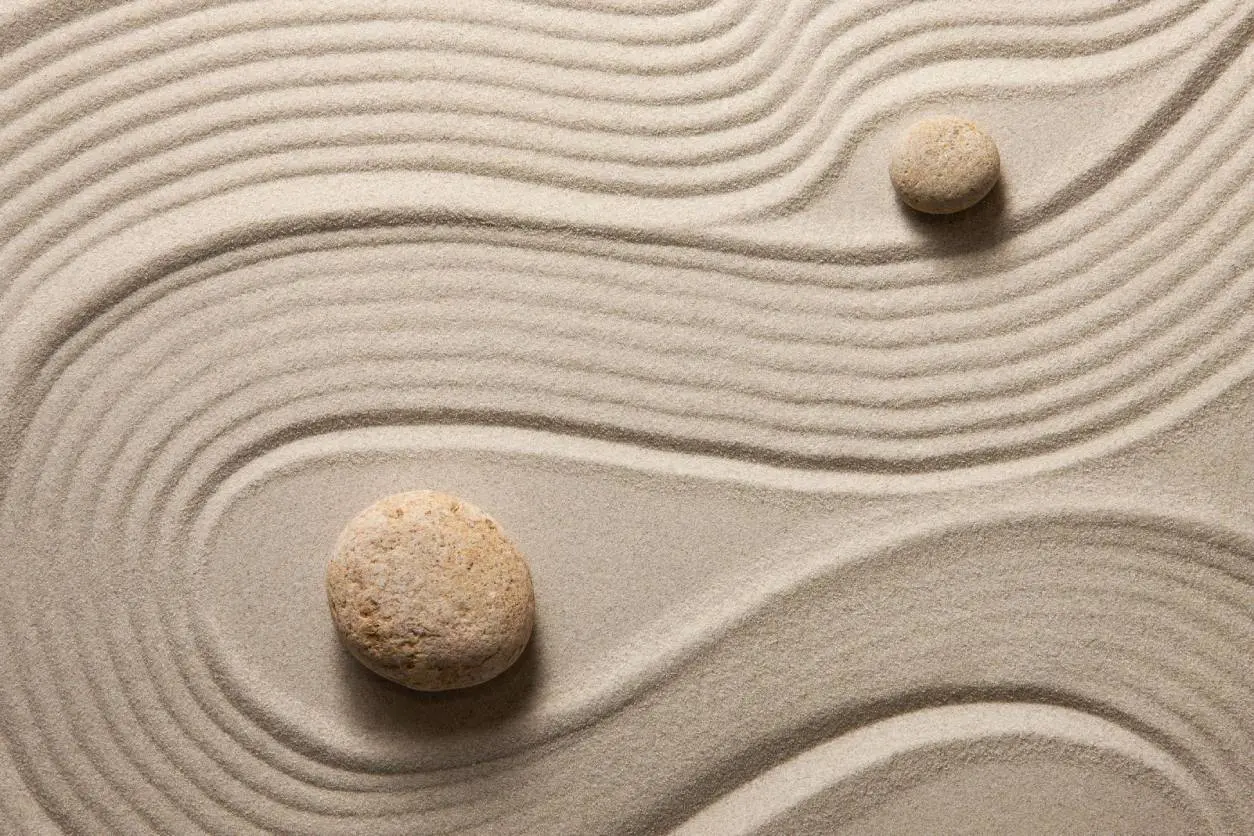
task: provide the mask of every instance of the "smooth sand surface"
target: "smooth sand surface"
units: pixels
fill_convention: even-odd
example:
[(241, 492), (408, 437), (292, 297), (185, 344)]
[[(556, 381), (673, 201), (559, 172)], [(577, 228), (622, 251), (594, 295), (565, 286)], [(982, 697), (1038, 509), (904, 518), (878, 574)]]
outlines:
[[(576, 0), (469, 2), (434, 0), (19, 0), (0, 8), (0, 408), (0, 821), (12, 832), (569, 833), (1254, 833), (1254, 154), (1254, 7), (1246, 0), (944, 0)], [(322, 573), (344, 522), (382, 495), (420, 488), (448, 491), (492, 512), (529, 560), (538, 608), (532, 645), (507, 673), (475, 689), (417, 694), (365, 671), (340, 647), (326, 610)], [(924, 217), (900, 205), (885, 172), (893, 141), (908, 124), (945, 112), (974, 120), (998, 140), (1003, 178), (984, 202), (955, 216)]]

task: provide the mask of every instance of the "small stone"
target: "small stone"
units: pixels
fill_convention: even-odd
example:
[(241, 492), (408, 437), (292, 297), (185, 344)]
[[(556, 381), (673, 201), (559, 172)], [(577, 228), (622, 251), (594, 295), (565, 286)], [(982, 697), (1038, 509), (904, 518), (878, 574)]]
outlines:
[(518, 659), (531, 637), (535, 615), (533, 586), (525, 559), (490, 517), (473, 505), (448, 494), (431, 491), (411, 491), (383, 498), (354, 517), (341, 533), (326, 573), (327, 594), (334, 623), (344, 645), (366, 667), (386, 678), (420, 691), (439, 691), (478, 685), (502, 673)]
[(972, 122), (952, 117), (941, 117), (921, 121), (913, 125), (897, 143), (890, 166), (890, 178), (901, 199), (913, 209), (932, 214), (945, 214), (961, 211), (975, 205), (990, 192), (998, 180), (1000, 161), (998, 150), (993, 140)]

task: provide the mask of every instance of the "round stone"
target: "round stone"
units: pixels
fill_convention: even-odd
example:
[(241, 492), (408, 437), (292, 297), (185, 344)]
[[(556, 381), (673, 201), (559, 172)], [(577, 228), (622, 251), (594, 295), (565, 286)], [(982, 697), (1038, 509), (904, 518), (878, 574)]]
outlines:
[(921, 121), (913, 125), (896, 144), (890, 166), (890, 178), (901, 199), (913, 209), (932, 214), (947, 214), (967, 209), (980, 201), (992, 190), (999, 176), (1000, 159), (997, 147), (993, 140), (972, 122), (952, 117), (941, 117)]
[(342, 531), (326, 573), (327, 592), (333, 621), (345, 647), (370, 670), (401, 684), (421, 691), (439, 691), (481, 684), (506, 670), (519, 658), (531, 636), (535, 614), (533, 587), (525, 558), (485, 512), (457, 497), (433, 491), (412, 491), (385, 497), (355, 516)]

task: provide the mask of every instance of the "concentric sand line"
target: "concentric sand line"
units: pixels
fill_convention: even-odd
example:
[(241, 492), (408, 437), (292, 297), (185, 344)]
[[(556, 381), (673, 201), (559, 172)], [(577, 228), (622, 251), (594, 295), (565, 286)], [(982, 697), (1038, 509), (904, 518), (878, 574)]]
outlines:
[[(892, 711), (897, 702), (951, 703), (967, 693), (1065, 705), (1132, 729), (1192, 776), (1179, 791), (1205, 789), (1195, 811), (1221, 832), (1238, 832), (1251, 813), (1241, 806), (1254, 704), (1238, 653), (1252, 632), (1250, 554), (1240, 537), (1204, 523), (1123, 513), (1094, 517), (1068, 508), (1044, 519), (1021, 513), (975, 526), (969, 519), (947, 529), (841, 555), (825, 529), (806, 535), (768, 561), (779, 569), (721, 607), (704, 607), (702, 618), (657, 626), (632, 667), (607, 678), (608, 695), (584, 694), (586, 702), (560, 729), (630, 698), (635, 722), (672, 726), (699, 701), (691, 690), (713, 687), (746, 663), (756, 671), (752, 690), (798, 691), (817, 714), (797, 729), (770, 732), (769, 752), (874, 712)], [(120, 745), (135, 751), (152, 735), (165, 753), (181, 733), (209, 749), (218, 766), (184, 767), (184, 777), (208, 795), (197, 803), (182, 784), (166, 804), (187, 803), (208, 827), (224, 809), (245, 809), (261, 827), (294, 822), (325, 827), (327, 817), (365, 811), (349, 800), (371, 785), (370, 810), (390, 811), (398, 828), (422, 809), (431, 825), (456, 812), (432, 803), (430, 792), (388, 760), (378, 761), (379, 776), (345, 771), (324, 743), (306, 739), (317, 727), (271, 728), (267, 717), (239, 715), (233, 681), (200, 668), (187, 616), (186, 585), (215, 566), (177, 567), (188, 556), (189, 510), (202, 506), (222, 470), (213, 448), (178, 444), (187, 460), (158, 460), (131, 478), (130, 501), (117, 507), (117, 477), (107, 474), (96, 496), (63, 501), (54, 507), (97, 507), (88, 526), (63, 518), (38, 531), (63, 531), (70, 560), (82, 552), (70, 544), (128, 539), (165, 570), (136, 572), (121, 622), (98, 609), (89, 633), (76, 635), (67, 623), (46, 632), (126, 671), (122, 658), (141, 650), (148, 658), (131, 663), (161, 684), (153, 693), (120, 680), (141, 723)], [(577, 768), (606, 754), (586, 748), (605, 734), (620, 758), (624, 720), (605, 717), (578, 743), (494, 763), (495, 777), (464, 773), (463, 800), (476, 797), (475, 784), (532, 780), (527, 763), (542, 763), (540, 774)], [(690, 773), (688, 778), (627, 757), (638, 801), (619, 797), (616, 815), (669, 817), (672, 793), (709, 791), (733, 778)], [(748, 693), (707, 726), (705, 734), (740, 735), (745, 717), (770, 710), (771, 700)], [(484, 738), (499, 745), (555, 728), (520, 717)], [(339, 439), (307, 443), (303, 457), (338, 456)], [(540, 808), (510, 813), (522, 828), (553, 820)], [(107, 654), (92, 652), (97, 637), (121, 629), (131, 638), (109, 642)], [(784, 647), (810, 662), (799, 668), (777, 654)], [(707, 751), (733, 753), (742, 744), (728, 741)], [(103, 521), (121, 517), (127, 525), (111, 533)], [(122, 468), (146, 465), (124, 456), (113, 459)], [(450, 739), (448, 751), (462, 758), (465, 744)], [(158, 717), (176, 721), (174, 727), (150, 728)], [(493, 809), (490, 788), (477, 809)], [(59, 688), (73, 678), (72, 669), (62, 669)], [(108, 689), (77, 691), (77, 701)], [(30, 687), (47, 687), (55, 679), (40, 677)], [(540, 693), (535, 710), (554, 705)], [(149, 797), (144, 810), (165, 809)], [(885, 654), (908, 656), (884, 665)], [(593, 780), (590, 794), (608, 790)], [(105, 713), (125, 717), (122, 705)], [(737, 756), (727, 768), (745, 768)]]
[[(464, 144), (454, 135), (480, 118), (449, 100), (451, 78), (432, 78), (425, 89), (440, 92), (440, 105), (411, 98), (424, 89), (420, 79), (376, 82), (376, 88), (362, 87), (351, 74), (340, 83), (308, 66), (310, 57), (297, 40), (284, 44), (294, 78), (320, 82), (320, 86), (293, 89), (277, 88), (285, 72), (268, 65), (242, 67), (236, 81), (225, 80), (221, 93), (213, 91), (215, 64), (204, 67), (192, 59), (188, 67), (168, 56), (155, 58), (193, 104), (207, 99), (205, 120), (184, 112), (149, 125), (147, 137), (124, 134), (129, 118), (126, 111), (100, 105), (147, 83), (153, 72), (121, 69), (114, 93), (90, 89), (78, 97), (73, 87), (61, 95), (72, 108), (69, 112), (30, 118), (30, 127), (22, 131), (20, 117), (14, 121), (13, 149), (24, 151), (8, 170), (15, 193), (9, 206), (25, 230), (11, 245), (13, 255), (24, 268), (31, 249), (71, 237), (83, 223), (108, 224), (122, 206), (146, 199), (155, 188), (177, 181), (187, 182), (174, 190), (181, 201), (193, 194), (206, 194), (262, 179), (332, 171), (423, 170), (444, 170), (464, 174), (472, 167), (481, 182), (486, 171), (498, 170), (499, 177), (513, 180), (535, 200), (551, 189), (594, 188), (576, 169), (554, 168), (537, 157), (532, 175), (526, 160), (540, 151), (514, 147), (508, 155), (508, 171), (501, 168), (506, 145), (478, 135), (464, 148), (465, 164), (459, 164), (449, 155)], [(691, 173), (708, 168), (693, 161), (733, 167), (715, 178), (730, 183), (738, 177), (748, 183), (765, 177), (762, 194), (767, 201), (792, 200), (817, 188), (816, 184), (831, 171), (834, 158), (847, 158), (853, 135), (863, 135), (887, 117), (882, 107), (875, 114), (836, 99), (842, 86), (829, 87), (823, 98), (833, 115), (806, 129), (806, 169), (796, 177), (781, 177), (785, 164), (778, 160), (761, 163), (754, 174), (739, 164), (717, 162), (728, 154), (708, 145), (710, 137), (719, 135), (712, 125), (696, 123), (667, 129), (695, 146), (678, 170), (663, 172), (646, 161), (658, 161), (660, 150), (651, 139), (621, 177), (601, 184), (621, 197), (608, 196), (582, 204), (594, 213), (573, 220), (583, 224), (611, 222), (621, 229), (639, 226), (641, 198), (621, 198), (636, 170), (644, 183), (675, 188)], [(1145, 9), (1133, 9), (1120, 28), (1132, 40), (1149, 32), (1164, 42), (1161, 49), (1139, 42), (1129, 55), (1140, 71), (1147, 55), (1154, 56), (1154, 66), (1168, 64), (1171, 56), (1185, 52), (1199, 68), (1223, 67), (1248, 39), (1249, 19), (1226, 13), (1221, 4), (1203, 4), (1181, 20), (1179, 4), (1154, 5), (1152, 17), (1142, 21)], [(700, 203), (660, 199), (648, 215), (657, 218), (659, 230), (727, 217), (729, 206), (739, 215), (765, 204), (753, 198), (732, 201), (723, 197)], [(900, 82), (898, 91), (882, 77), (886, 71), (858, 83), (851, 95), (868, 95), (872, 90), (881, 103), (886, 97), (900, 104), (937, 95), (919, 88), (920, 80)], [(798, 135), (794, 125), (786, 141), (761, 130), (755, 121), (731, 119), (737, 130), (750, 131), (766, 154), (780, 155)], [(517, 123), (503, 126), (514, 144), (520, 140), (542, 142), (553, 121), (554, 104), (546, 103), (536, 113), (543, 113), (547, 125), (529, 125), (524, 131)], [(891, 14), (868, 17), (867, 44), (895, 44), (900, 35)], [(17, 100), (55, 109), (47, 96), (72, 81), (55, 77)], [(1037, 91), (1042, 79), (1030, 63), (1019, 70), (1020, 82), (1010, 67), (999, 67), (997, 76)], [(356, 63), (375, 77), (387, 72), (389, 50), (379, 58), (370, 52), (377, 44), (369, 38), (362, 45), (368, 59)], [(495, 113), (502, 99), (523, 103), (527, 97), (517, 90), (490, 89), (476, 94)], [(794, 89), (797, 77), (816, 84), (829, 70), (803, 65), (792, 76), (781, 80), (780, 91)], [(614, 168), (610, 150), (573, 153), (572, 160), (583, 159), (602, 173)], [(578, 119), (587, 121), (589, 100), (594, 98), (582, 86), (565, 91), (563, 100), (577, 106)], [(126, 99), (133, 114), (164, 113), (173, 105), (147, 101), (142, 97)], [(767, 95), (756, 78), (736, 76), (728, 83), (728, 90), (748, 91), (743, 95)], [(769, 31), (782, 43), (770, 42), (752, 53), (774, 54), (773, 44), (785, 49), (789, 26), (783, 24)], [(637, 122), (616, 105), (604, 115), (606, 123), (620, 126)], [(89, 133), (67, 136), (59, 143), (51, 131), (71, 120)], [(944, 87), (951, 95), (970, 72), (959, 67)], [(338, 53), (351, 52), (342, 38), (325, 35), (313, 43), (339, 45)], [(862, 120), (848, 130), (834, 130), (830, 120), (838, 111), (844, 121)], [(1017, 51), (1041, 37), (1030, 29), (1015, 41)], [(1078, 32), (1091, 32), (1091, 14), (1081, 14), (1075, 23)], [(835, 54), (858, 57), (865, 52), (854, 42)], [(354, 65), (351, 60), (337, 60), (327, 71), (342, 72)], [(124, 67), (142, 53), (123, 52), (116, 58)], [(684, 114), (693, 114), (693, 103), (686, 98), (675, 106)], [(82, 80), (101, 85), (110, 75), (96, 73)], [(1148, 23), (1159, 19), (1177, 24), (1161, 31)], [(215, 55), (211, 42), (197, 47), (208, 59)], [(838, 65), (830, 69), (838, 79), (851, 75)], [(254, 44), (240, 47), (240, 55), (255, 56)], [(921, 55), (913, 59), (926, 65), (937, 56)], [(726, 118), (726, 104), (718, 101), (715, 112)], [(301, 28), (289, 26), (283, 30), (295, 39)], [(223, 25), (234, 19), (232, 12), (221, 11)], [(263, 89), (249, 95), (248, 86), (260, 83)], [(713, 62), (723, 72), (727, 62), (721, 57)], [(922, 26), (921, 31), (935, 31), (935, 22)], [(159, 37), (160, 31), (140, 30), (147, 36)], [(452, 115), (455, 124), (438, 127)], [(1072, 66), (1072, 60), (1060, 60), (1058, 66)], [(386, 77), (402, 72), (402, 66), (393, 65), (394, 72)], [(397, 95), (410, 96), (410, 101), (395, 100)], [(25, 69), (31, 62), (23, 60), (16, 65)], [(430, 134), (429, 143), (418, 144), (421, 138)], [(808, 26), (804, 31), (821, 30), (822, 26)], [(186, 37), (204, 33), (193, 28)], [(221, 126), (235, 127), (223, 135)], [(0, 227), (11, 227), (8, 221), (0, 220)], [(158, 39), (164, 50), (170, 41)], [(518, 78), (516, 67), (507, 76)], [(315, 113), (329, 114), (319, 121)], [(803, 102), (816, 96), (801, 95)], [(284, 132), (293, 138), (285, 144)], [(1064, 80), (1055, 72), (1048, 77)], [(522, 180), (536, 184), (529, 189)], [(473, 52), (464, 57), (472, 63)], [(1101, 68), (1112, 64), (1103, 59)], [(624, 86), (615, 80), (615, 90)], [(987, 76), (987, 66), (979, 74)]]
[[(1254, 828), (1254, 697), (1247, 672), (1254, 602), (1249, 521), (1135, 508), (986, 509), (971, 486), (1022, 479), (1130, 445), (1254, 373), (1254, 184), (1247, 147), (1254, 132), (1254, 11), (1239, 0), (1051, 4), (858, 2), (498, 3), (145, 0), (54, 5), (40, 0), (0, 10), (0, 553), (9, 582), (0, 591), (0, 814), (24, 831), (207, 832), (637, 832), (728, 820), (783, 830), (842, 812), (855, 829), (889, 808), (851, 804), (872, 781), (896, 798), (945, 788), (938, 776), (957, 761), (1065, 774), (1168, 806), (1181, 827), (1240, 834)], [(317, 562), (327, 508), (395, 481), (439, 473), (513, 496), (521, 526), (542, 541), (540, 650), (497, 688), (419, 705), (335, 667), (298, 583)], [(862, 167), (902, 118), (938, 105), (989, 105), (1008, 163), (1008, 193), (987, 212), (926, 231), (859, 186)], [(935, 488), (968, 492), (969, 512), (865, 541), (824, 515), (823, 496), (894, 494), (908, 520)], [(1015, 125), (1101, 112), (1119, 91), (1140, 103), (1086, 129), (1039, 138)], [(766, 506), (802, 526), (791, 546), (778, 545)], [(587, 516), (563, 516), (542, 494), (555, 486)], [(775, 783), (808, 788), (787, 801), (761, 801)], [(719, 536), (703, 514), (737, 521)]]
[[(698, 814), (675, 832), (695, 834), (717, 832), (725, 834), (830, 830), (841, 823), (860, 828), (892, 826), (894, 819), (880, 811), (897, 801), (885, 787), (920, 791), (948, 759), (949, 770), (958, 759), (986, 782), (983, 804), (1000, 820), (989, 821), (979, 798), (949, 798), (952, 814), (939, 814), (940, 822), (910, 821), (911, 826), (953, 832), (977, 822), (1012, 829), (1029, 816), (1053, 816), (1050, 826), (1059, 826), (1057, 808), (1007, 811), (995, 794), (995, 776), (1018, 768), (1046, 787), (1070, 759), (1084, 764), (1087, 782), (1094, 781), (1094, 759), (1117, 775), (1130, 775), (1153, 788), (1153, 795), (1137, 801), (1150, 807), (1135, 824), (1128, 820), (1127, 811), (1112, 803), (1107, 825), (1110, 829), (1150, 826), (1164, 833), (1204, 830), (1205, 793), (1172, 758), (1122, 727), (1075, 710), (1024, 703), (975, 703), (916, 711), (876, 723), (820, 745), (776, 767)], [(1072, 827), (1083, 829), (1093, 825), (1091, 810), (1077, 815)], [(1076, 786), (1047, 788), (1068, 793), (1076, 810)], [(917, 805), (909, 814), (917, 817), (921, 811)], [(1128, 793), (1126, 784), (1115, 792)], [(964, 800), (968, 809), (957, 812)], [(1192, 820), (1181, 811), (1193, 812)]]
[[(1128, 419), (1163, 407), (1215, 374), (1248, 374), (1251, 320), (1244, 308), (1250, 277), (1237, 267), (1251, 242), (1238, 232), (1205, 236), (1154, 264), (1133, 243), (1115, 258), (1145, 271), (1081, 307), (1030, 307), (1031, 297), (1002, 306), (1027, 326), (989, 337), (978, 333), (996, 307), (926, 318), (911, 328), (819, 307), (836, 294), (805, 286), (770, 286), (771, 311), (756, 305), (767, 293), (758, 281), (680, 266), (684, 252), (637, 250), (648, 262), (584, 255), (532, 235), (522, 239), (484, 229), (423, 227), (303, 236), (230, 252), (175, 274), (97, 317), (116, 333), (93, 346), (95, 327), (67, 344), (19, 391), (37, 410), (27, 432), (41, 444), (66, 444), (59, 458), (82, 441), (63, 419), (68, 409), (134, 426), (138, 420), (175, 429), (209, 407), (229, 414), (255, 391), (271, 402), (379, 386), (389, 391), (352, 413), (452, 419), (479, 414), (486, 420), (527, 426), (546, 421), (585, 434), (608, 433), (654, 446), (702, 450), (820, 468), (904, 473), (1022, 457), (1119, 430)], [(346, 279), (367, 262), (372, 270)]]

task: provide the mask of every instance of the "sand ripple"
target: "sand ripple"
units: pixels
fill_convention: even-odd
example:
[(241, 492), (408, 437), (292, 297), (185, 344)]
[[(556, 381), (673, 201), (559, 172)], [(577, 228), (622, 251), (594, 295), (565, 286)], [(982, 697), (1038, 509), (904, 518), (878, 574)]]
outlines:
[[(253, 826), (335, 832), (366, 816), (384, 833), (497, 824), (505, 831), (647, 829), (678, 824), (698, 804), (714, 802), (691, 826), (722, 820), (747, 804), (762, 823), (837, 811), (853, 825), (882, 804), (864, 788), (892, 785), (894, 795), (965, 768), (1072, 770), (1166, 802), (1176, 820), (1232, 834), (1249, 828), (1254, 706), (1243, 657), (1254, 629), (1254, 544), (1249, 535), (1207, 520), (1124, 509), (1023, 509), (918, 522), (903, 534), (852, 545), (839, 525), (809, 524), (740, 568), (709, 563), (706, 573), (731, 575), (720, 587), (673, 586), (655, 614), (644, 614), (647, 578), (676, 555), (637, 558), (640, 588), (617, 592), (629, 606), (614, 622), (597, 618), (598, 593), (591, 581), (569, 608), (569, 584), (599, 544), (626, 542), (603, 525), (576, 526), (574, 551), (542, 550), (535, 577), (544, 617), (535, 654), (509, 676), (484, 689), (435, 700), (416, 699), (339, 658), (331, 631), (320, 634), (319, 562), (285, 541), (305, 537), (292, 526), (320, 528), (312, 541), (333, 537), (338, 518), (320, 520), (326, 496), (363, 490), (360, 468), (407, 454), (427, 473), (463, 473), (476, 467), (517, 492), (514, 472), (561, 459), (562, 439), (483, 437), (473, 444), (487, 460), (439, 465), (420, 438), (384, 430), (340, 432), (292, 442), (214, 485), (225, 469), (212, 445), (172, 446), (154, 457), (115, 456), (99, 470), (67, 477), (46, 468), (39, 483), (14, 487), (5, 532), (20, 556), (6, 591), (6, 629), (31, 639), (4, 647), (7, 669), (21, 672), (7, 701), (11, 750), (26, 754), (22, 775), (59, 822), (103, 822), (120, 829)], [(630, 448), (605, 444), (582, 454), (603, 469), (629, 472)], [(765, 806), (752, 800), (782, 781), (796, 791)], [(523, 529), (523, 545), (569, 512)], [(591, 471), (575, 483), (608, 502)], [(454, 434), (436, 439), (435, 448), (468, 446)]]
[[(687, 825), (694, 832), (790, 828), (843, 812), (851, 826), (886, 809), (868, 786), (924, 787), (944, 763), (1029, 771), (1043, 763), (1170, 799), (1180, 826), (1238, 833), (1254, 829), (1254, 698), (1246, 668), (1254, 627), (1254, 550), (1243, 522), (1159, 510), (987, 509), (852, 541), (824, 519), (823, 496), (919, 492), (1025, 478), (1125, 448), (1197, 410), (1254, 374), (1254, 156), (1254, 11), (1246, 0), (1024, 3), (790, 2), (362, 2), (150, 0), (65, 4), (23, 0), (0, 15), (0, 540), (4, 560), (0, 791), (4, 819), (65, 829), (353, 832), (364, 818), (380, 833), (494, 826), (500, 832), (611, 832)], [(542, 620), (536, 652), (508, 678), (470, 695), (422, 702), (340, 667), (314, 588), (324, 534), (392, 481), (436, 478), (490, 493), (534, 546)], [(875, 153), (912, 113), (940, 106), (987, 107), (1009, 172), (1003, 192), (963, 219), (928, 224), (897, 209)], [(669, 517), (677, 544), (655, 540), (635, 503)], [(721, 509), (744, 525), (712, 546), (706, 517)], [(550, 489), (588, 515), (564, 522), (544, 498)], [(775, 513), (796, 528), (783, 543), (764, 534)], [(683, 501), (649, 504), (677, 472)]]

